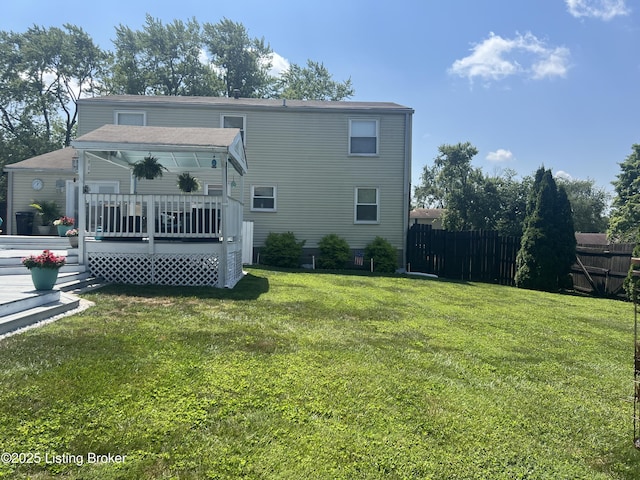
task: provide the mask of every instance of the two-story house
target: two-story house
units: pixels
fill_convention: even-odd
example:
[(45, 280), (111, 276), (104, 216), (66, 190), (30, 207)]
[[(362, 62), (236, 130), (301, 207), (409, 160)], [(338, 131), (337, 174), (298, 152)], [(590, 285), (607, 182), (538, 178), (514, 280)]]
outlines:
[[(144, 96), (106, 96), (79, 100), (78, 139), (73, 143), (80, 155), (82, 183), (77, 173), (66, 179), (65, 202), (67, 213), (81, 217), (78, 207), (83, 194), (177, 194), (176, 173), (188, 171), (198, 178), (203, 188), (193, 196), (220, 197), (222, 193), (243, 205), (242, 218), (253, 223), (253, 244), (256, 255), (269, 232), (293, 232), (299, 240), (305, 240), (305, 256), (315, 253), (319, 240), (332, 232), (346, 239), (352, 249), (362, 249), (377, 236), (387, 239), (398, 251), (398, 266), (404, 263), (410, 194), (412, 109), (393, 103), (371, 102), (336, 102), (235, 98)], [(220, 155), (199, 145), (200, 139), (172, 149), (167, 147), (161, 130), (138, 144), (126, 134), (127, 127), (160, 127), (170, 129), (202, 129), (203, 135), (227, 128), (238, 129), (243, 158), (229, 154), (234, 139), (222, 141)], [(35, 172), (16, 163), (8, 169), (13, 178), (12, 213), (24, 209), (31, 201), (23, 194), (16, 195), (19, 183), (27, 191), (38, 174), (46, 184), (60, 184), (61, 169), (55, 172), (56, 180), (47, 181), (46, 171)], [(158, 157), (169, 170), (159, 179), (134, 181), (131, 176), (130, 164), (148, 154)], [(100, 128), (108, 125), (120, 127), (115, 131), (101, 132), (109, 142), (102, 142)], [(238, 167), (236, 159), (247, 167), (225, 169), (224, 176), (220, 167), (231, 159), (231, 167)], [(172, 222), (184, 224), (186, 219), (176, 217)], [(151, 215), (140, 215), (143, 224)]]

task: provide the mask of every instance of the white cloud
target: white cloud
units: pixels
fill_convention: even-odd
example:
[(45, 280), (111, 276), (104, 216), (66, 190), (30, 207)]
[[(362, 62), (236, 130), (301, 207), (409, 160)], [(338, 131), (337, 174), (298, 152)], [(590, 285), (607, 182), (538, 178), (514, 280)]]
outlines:
[(489, 152), (486, 158), (488, 161), (496, 163), (501, 163), (509, 161), (513, 159), (513, 154), (511, 151), (503, 149), (499, 149), (493, 152)]
[(560, 170), (561, 171), (556, 172), (554, 176), (556, 178), (557, 178), (569, 181), (573, 180), (573, 177), (568, 173), (564, 171)]
[(626, 0), (565, 0), (569, 13), (576, 18), (587, 17), (597, 18), (606, 21), (610, 20), (617, 16), (622, 16), (630, 14), (630, 10), (626, 5)]
[(274, 51), (271, 55), (272, 68), (269, 71), (270, 75), (277, 77), (281, 75), (284, 71), (288, 70), (290, 65), (289, 61)]
[(568, 71), (570, 51), (564, 47), (550, 47), (531, 33), (523, 35), (519, 34), (513, 39), (506, 39), (491, 32), (486, 40), (473, 46), (471, 55), (455, 61), (449, 70), (450, 74), (466, 77), (472, 82), (476, 77), (488, 81), (494, 81), (515, 75), (519, 75), (536, 80), (553, 77), (565, 77)]

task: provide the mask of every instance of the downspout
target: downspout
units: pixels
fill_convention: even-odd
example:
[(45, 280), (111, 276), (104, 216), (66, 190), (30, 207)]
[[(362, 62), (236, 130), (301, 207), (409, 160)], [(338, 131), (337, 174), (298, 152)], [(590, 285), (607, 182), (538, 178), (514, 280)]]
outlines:
[(402, 238), (403, 244), (403, 260), (402, 267), (407, 269), (407, 240), (409, 225), (411, 194), (411, 177), (412, 155), (412, 116), (413, 112), (405, 113), (405, 142), (404, 147), (405, 153), (404, 158), (403, 201), (404, 205), (403, 220), (403, 234)]

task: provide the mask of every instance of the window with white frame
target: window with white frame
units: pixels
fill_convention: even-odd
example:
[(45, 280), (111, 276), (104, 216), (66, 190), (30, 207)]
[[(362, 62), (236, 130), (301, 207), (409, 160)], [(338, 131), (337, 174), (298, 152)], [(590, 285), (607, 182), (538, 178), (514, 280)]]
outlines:
[(251, 188), (251, 210), (256, 211), (276, 211), (276, 186), (263, 186), (253, 185)]
[(205, 195), (210, 196), (217, 196), (221, 197), (223, 193), (222, 190), (222, 185), (220, 184), (205, 184), (205, 188), (204, 189)]
[(355, 192), (355, 223), (379, 223), (379, 190), (375, 187), (356, 187)]
[(240, 133), (244, 144), (246, 144), (245, 132), (246, 122), (246, 116), (231, 115), (223, 114), (221, 116), (221, 124), (222, 128), (237, 128), (241, 130)]
[(378, 139), (379, 123), (377, 119), (350, 119), (349, 124), (349, 155), (378, 155)]
[(146, 112), (140, 111), (116, 111), (115, 114), (114, 123), (118, 125), (146, 126)]

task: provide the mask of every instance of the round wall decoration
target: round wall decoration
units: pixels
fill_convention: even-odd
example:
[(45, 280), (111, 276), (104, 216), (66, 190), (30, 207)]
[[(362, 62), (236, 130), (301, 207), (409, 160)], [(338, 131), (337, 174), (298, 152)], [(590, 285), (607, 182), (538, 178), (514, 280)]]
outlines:
[(44, 184), (43, 180), (37, 178), (32, 181), (32, 186), (33, 190), (39, 191), (40, 190), (43, 188)]

